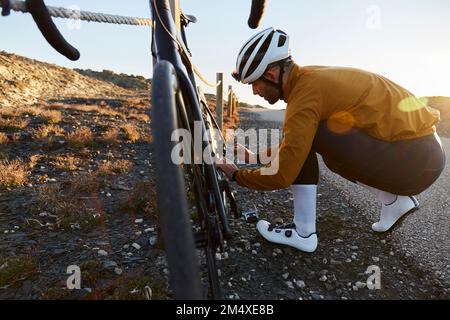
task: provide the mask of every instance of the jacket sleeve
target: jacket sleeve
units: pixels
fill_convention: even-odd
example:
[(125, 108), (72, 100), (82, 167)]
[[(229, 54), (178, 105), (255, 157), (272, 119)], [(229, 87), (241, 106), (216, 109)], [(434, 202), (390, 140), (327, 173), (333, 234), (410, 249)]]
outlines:
[(283, 139), (277, 155), (271, 165), (255, 170), (240, 170), (236, 175), (236, 180), (239, 185), (251, 189), (266, 191), (285, 189), (292, 185), (300, 172), (307, 158), (312, 146), (319, 124), (321, 115), (320, 114), (321, 102), (320, 95), (316, 92), (315, 88), (309, 87), (293, 92), (294, 98), (289, 102), (287, 107), (283, 132)]

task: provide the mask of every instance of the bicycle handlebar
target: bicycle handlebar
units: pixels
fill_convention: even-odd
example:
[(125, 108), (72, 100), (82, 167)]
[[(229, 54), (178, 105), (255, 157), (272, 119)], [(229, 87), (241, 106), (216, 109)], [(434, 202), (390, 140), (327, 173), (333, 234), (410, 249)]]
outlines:
[(42, 34), (50, 45), (57, 51), (61, 54), (65, 56), (69, 59), (73, 61), (80, 59), (80, 54), (78, 50), (68, 43), (61, 34), (54, 23), (43, 0), (26, 0), (26, 5), (34, 20)]
[(249, 27), (253, 29), (256, 29), (259, 25), (264, 14), (265, 7), (266, 3), (266, 0), (252, 0), (252, 3), (250, 16), (248, 22)]

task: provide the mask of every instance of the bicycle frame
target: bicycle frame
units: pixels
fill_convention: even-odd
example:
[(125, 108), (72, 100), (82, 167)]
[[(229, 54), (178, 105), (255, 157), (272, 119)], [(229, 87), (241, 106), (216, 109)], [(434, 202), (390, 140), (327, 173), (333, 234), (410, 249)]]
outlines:
[[(186, 67), (178, 50), (178, 45), (171, 35), (177, 35), (178, 33), (171, 12), (168, 0), (150, 0), (155, 27), (154, 32), (154, 37), (157, 59), (157, 61), (168, 61), (173, 65), (177, 73), (180, 88), (183, 92), (183, 97), (193, 112), (193, 121), (198, 121), (202, 123), (202, 136), (207, 132), (200, 107), (198, 94), (194, 75), (190, 66)], [(219, 205), (222, 201), (221, 190), (220, 192), (219, 184), (211, 156), (207, 154), (210, 158), (204, 160), (210, 164), (205, 164), (205, 168), (206, 180), (212, 188), (214, 199), (219, 211), (219, 216), (222, 223), (224, 238), (229, 239), (232, 233), (226, 215), (223, 205)], [(202, 141), (202, 151), (208, 146), (207, 141)], [(184, 26), (181, 26), (181, 32), (185, 41)], [(187, 47), (186, 43), (183, 44)]]

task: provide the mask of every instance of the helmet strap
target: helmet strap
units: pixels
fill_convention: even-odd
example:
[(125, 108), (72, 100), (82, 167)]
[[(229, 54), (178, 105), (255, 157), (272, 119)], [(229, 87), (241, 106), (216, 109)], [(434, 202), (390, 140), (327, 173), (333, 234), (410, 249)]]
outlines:
[(283, 81), (284, 71), (284, 61), (280, 61), (279, 63), (280, 69), (279, 78), (277, 83), (264, 77), (264, 76), (260, 78), (260, 79), (269, 85), (277, 88), (279, 92), (279, 96), (281, 100), (284, 100), (283, 84), (282, 79)]

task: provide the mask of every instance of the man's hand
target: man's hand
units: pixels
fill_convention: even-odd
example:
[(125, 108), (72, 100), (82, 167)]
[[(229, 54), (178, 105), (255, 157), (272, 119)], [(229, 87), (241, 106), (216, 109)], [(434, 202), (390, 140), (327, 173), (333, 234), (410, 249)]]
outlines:
[(224, 159), (217, 161), (215, 165), (217, 169), (219, 169), (223, 171), (228, 178), (228, 179), (232, 180), (233, 176), (233, 173), (239, 170), (237, 166), (232, 162), (229, 160), (225, 158)]

